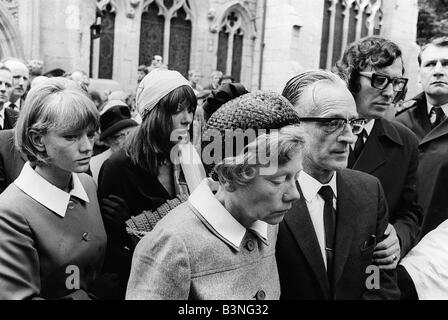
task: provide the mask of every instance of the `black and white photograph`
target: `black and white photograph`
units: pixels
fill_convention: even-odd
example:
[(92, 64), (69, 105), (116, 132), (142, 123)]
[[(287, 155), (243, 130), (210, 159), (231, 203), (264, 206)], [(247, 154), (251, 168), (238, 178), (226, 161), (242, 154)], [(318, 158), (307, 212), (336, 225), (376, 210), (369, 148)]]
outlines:
[(249, 316), (277, 319), (281, 310), (295, 310), (297, 301), (374, 300), (448, 300), (448, 0), (0, 0), (0, 300), (154, 300), (142, 308), (166, 312), (180, 319), (218, 319)]

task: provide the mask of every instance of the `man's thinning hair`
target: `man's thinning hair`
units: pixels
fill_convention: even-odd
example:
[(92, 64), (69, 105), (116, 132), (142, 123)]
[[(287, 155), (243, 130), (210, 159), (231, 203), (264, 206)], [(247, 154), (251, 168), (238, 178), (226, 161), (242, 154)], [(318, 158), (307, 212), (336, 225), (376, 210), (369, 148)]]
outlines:
[(421, 65), (422, 59), (422, 55), (425, 50), (430, 46), (441, 47), (448, 47), (448, 36), (441, 36), (443, 37), (438, 37), (434, 38), (428, 43), (421, 47), (421, 49), (418, 55), (418, 63), (420, 67)]
[[(309, 70), (298, 75), (289, 80), (283, 90), (282, 95), (293, 105), (295, 110), (301, 117), (313, 115), (316, 111), (317, 107), (314, 97), (316, 85), (322, 81), (328, 82), (334, 85), (340, 85), (345, 86), (345, 83), (336, 75), (330, 72), (322, 70)], [(304, 100), (303, 97), (306, 90), (312, 90), (311, 95), (312, 101)]]

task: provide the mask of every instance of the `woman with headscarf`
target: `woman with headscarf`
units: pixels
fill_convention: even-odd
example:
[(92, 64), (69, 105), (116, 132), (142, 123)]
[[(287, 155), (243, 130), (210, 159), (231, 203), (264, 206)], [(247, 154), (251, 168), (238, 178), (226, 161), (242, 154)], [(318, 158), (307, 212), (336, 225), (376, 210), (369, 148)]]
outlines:
[(160, 69), (150, 73), (142, 80), (137, 91), (137, 107), (143, 120), (142, 124), (134, 131), (126, 142), (122, 150), (116, 153), (104, 163), (99, 176), (98, 192), (108, 240), (108, 245), (104, 271), (117, 273), (120, 278), (117, 298), (123, 297), (129, 273), (132, 253), (132, 244), (126, 230), (125, 221), (145, 210), (155, 209), (168, 200), (178, 197), (185, 197), (197, 186), (205, 175), (200, 159), (189, 142), (190, 127), (197, 104), (195, 95), (188, 81), (179, 72)]

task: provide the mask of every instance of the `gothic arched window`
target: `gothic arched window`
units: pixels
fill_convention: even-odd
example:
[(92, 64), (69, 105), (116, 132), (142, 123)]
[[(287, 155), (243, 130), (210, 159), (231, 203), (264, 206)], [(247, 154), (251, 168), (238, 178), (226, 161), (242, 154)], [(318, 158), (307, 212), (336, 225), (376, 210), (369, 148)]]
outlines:
[(100, 41), (99, 50), (99, 56), (98, 77), (105, 79), (112, 79), (113, 73), (113, 66), (114, 44), (115, 18), (115, 12), (113, 12), (112, 7), (109, 3), (106, 8), (102, 13), (101, 22)]
[(187, 77), (189, 67), (192, 29), (190, 16), (191, 10), (188, 0), (147, 0), (144, 4), (144, 10), (142, 16), (140, 40), (140, 64), (150, 65), (153, 55), (162, 55), (165, 63), (171, 69), (177, 70)]
[(238, 82), (240, 81), (242, 60), (244, 34), (242, 28), (242, 20), (241, 16), (237, 10), (230, 10), (222, 22), (218, 38), (218, 46), (217, 69), (225, 74), (229, 74)]
[(186, 19), (186, 14), (182, 7), (177, 13), (177, 16), (171, 20), (170, 37), (169, 60), (169, 69), (177, 70), (178, 71), (185, 76), (187, 76), (189, 68), (190, 60), (191, 34), (191, 22)]
[(347, 45), (354, 41), (358, 40), (362, 37), (374, 35), (379, 35), (381, 31), (382, 21), (381, 0), (325, 0), (323, 20), (323, 27), (320, 56), (320, 68), (329, 70), (342, 55)]
[(139, 64), (144, 64), (150, 66), (153, 55), (162, 55), (163, 51), (164, 25), (164, 17), (158, 14), (159, 13), (159, 9), (156, 3), (152, 2), (142, 14), (141, 24), (140, 45), (140, 53)]

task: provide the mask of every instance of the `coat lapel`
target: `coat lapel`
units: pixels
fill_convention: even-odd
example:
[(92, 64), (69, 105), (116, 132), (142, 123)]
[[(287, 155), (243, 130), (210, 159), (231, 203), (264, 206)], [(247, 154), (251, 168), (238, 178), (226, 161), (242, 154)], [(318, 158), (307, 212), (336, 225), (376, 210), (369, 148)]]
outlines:
[(356, 214), (359, 210), (353, 199), (357, 197), (353, 194), (356, 192), (356, 187), (349, 185), (349, 182), (344, 180), (342, 173), (337, 173), (337, 191), (338, 195), (337, 200), (337, 214), (336, 241), (334, 264), (334, 282), (333, 287), (337, 289), (337, 283), (341, 276), (351, 248), (352, 246), (352, 240), (355, 226)]
[(448, 116), (446, 119), (431, 131), (424, 137), (420, 143), (420, 147), (421, 146), (433, 140), (440, 138), (440, 137), (445, 135), (448, 134)]
[(360, 155), (354, 164), (353, 169), (355, 170), (362, 171), (367, 173), (371, 173), (386, 162), (386, 157), (384, 149), (380, 140), (380, 136), (384, 134), (383, 126), (379, 120), (376, 120), (373, 128)]
[(299, 200), (294, 202), (289, 214), (286, 214), (284, 220), (291, 231), (298, 245), (303, 253), (313, 272), (323, 292), (329, 297), (330, 288), (326, 271), (319, 244), (310, 216), (306, 203), (299, 185), (297, 184), (301, 197)]

